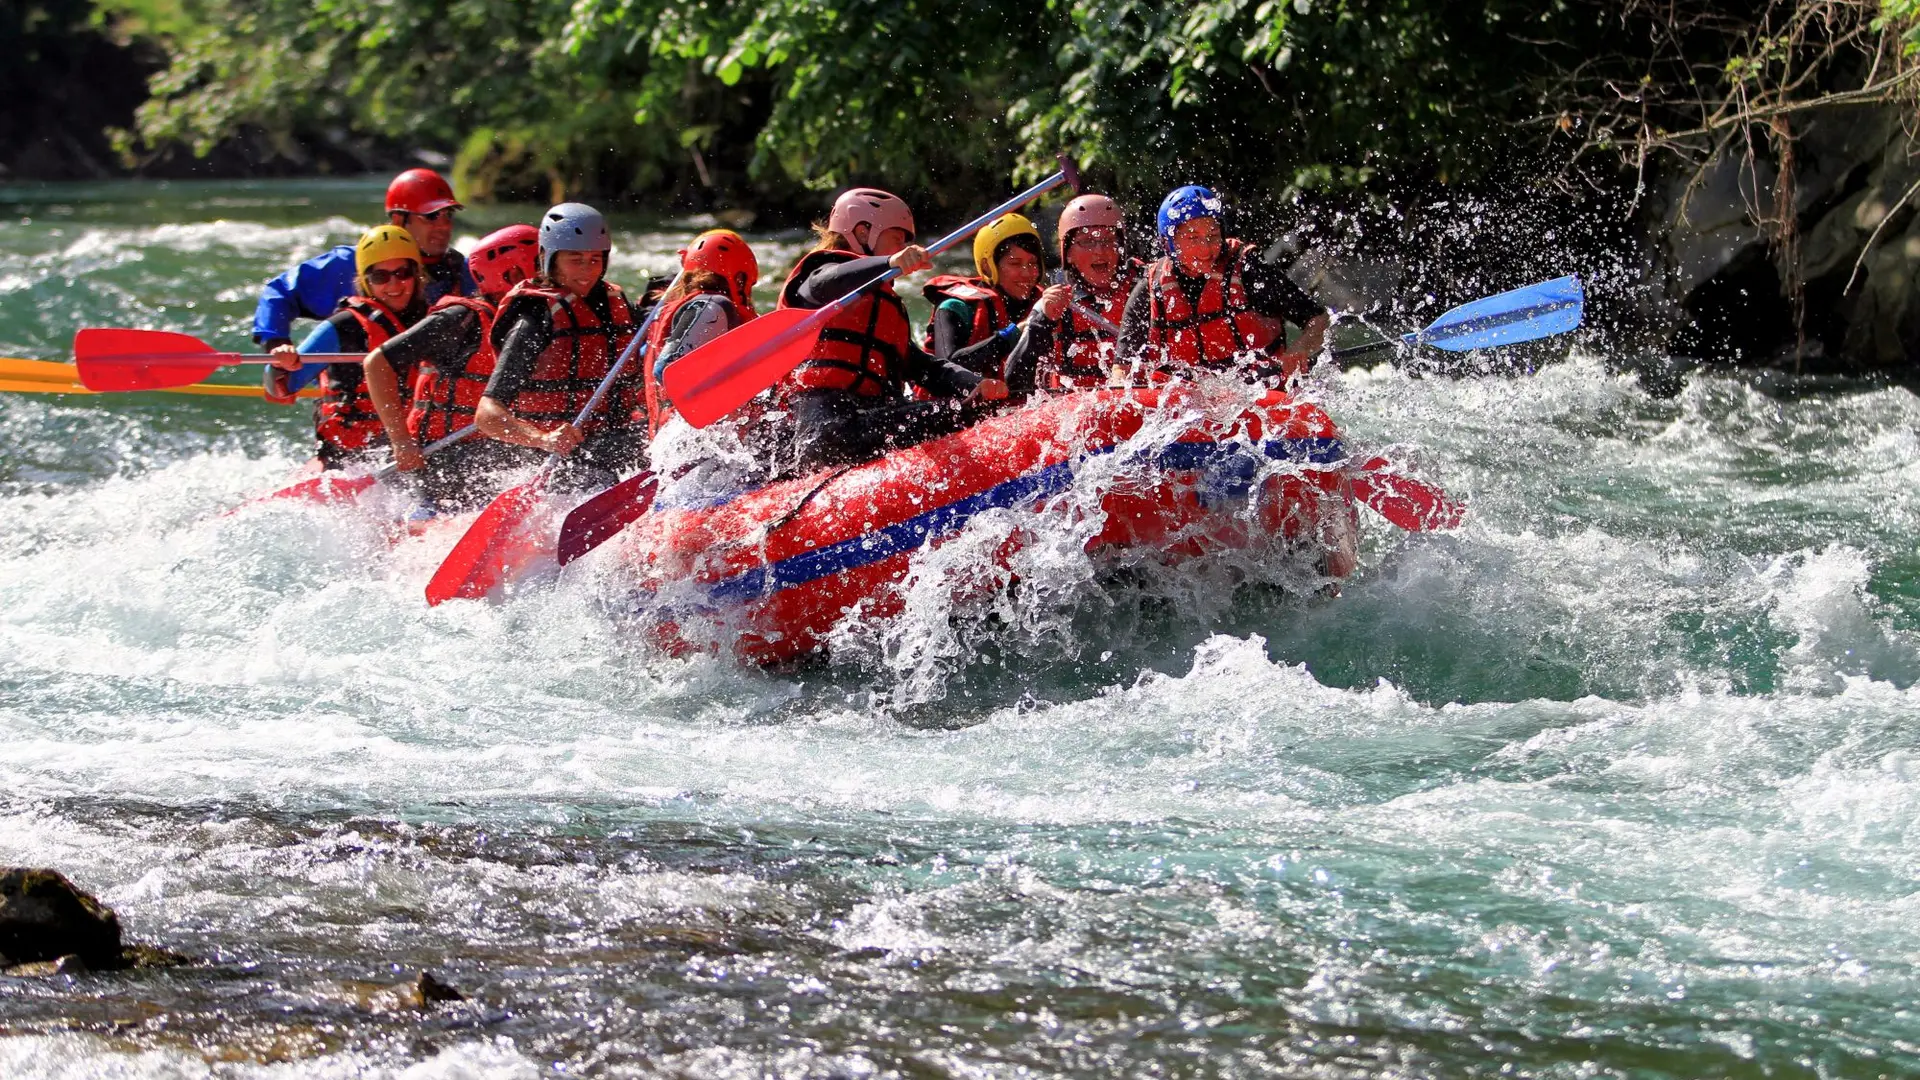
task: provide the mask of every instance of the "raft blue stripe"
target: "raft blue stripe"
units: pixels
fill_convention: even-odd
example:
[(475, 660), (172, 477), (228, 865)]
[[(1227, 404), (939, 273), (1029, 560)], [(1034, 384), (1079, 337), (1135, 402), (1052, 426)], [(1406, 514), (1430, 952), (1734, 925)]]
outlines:
[[(924, 545), (929, 538), (960, 530), (971, 517), (987, 510), (1014, 506), (1064, 491), (1072, 483), (1073, 461), (1059, 463), (1003, 482), (981, 492), (864, 535), (795, 555), (765, 567), (752, 568), (715, 584), (709, 594), (717, 602), (742, 602), (872, 564)], [(1328, 464), (1343, 460), (1346, 451), (1338, 438), (1267, 439), (1260, 448), (1269, 459)], [(1245, 451), (1245, 443), (1176, 443), (1161, 449), (1154, 457), (1160, 467), (1183, 470), (1197, 469)], [(1110, 453), (1114, 448), (1106, 447), (1092, 453)]]

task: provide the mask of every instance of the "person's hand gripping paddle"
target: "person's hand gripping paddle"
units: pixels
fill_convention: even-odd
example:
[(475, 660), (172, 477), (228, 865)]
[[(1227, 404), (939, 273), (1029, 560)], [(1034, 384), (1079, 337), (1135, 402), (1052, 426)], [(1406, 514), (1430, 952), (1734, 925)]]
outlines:
[[(565, 455), (552, 454), (532, 479), (497, 496), (483, 511), (458, 542), (430, 580), (424, 593), (430, 607), (452, 598), (481, 598), (519, 569), (528, 554), (522, 536), (526, 522), (541, 503), (550, 477)], [(578, 428), (594, 414), (613, 385), (642, 346), (663, 306), (657, 300), (624, 350), (573, 421)], [(673, 279), (678, 285), (684, 270)]]

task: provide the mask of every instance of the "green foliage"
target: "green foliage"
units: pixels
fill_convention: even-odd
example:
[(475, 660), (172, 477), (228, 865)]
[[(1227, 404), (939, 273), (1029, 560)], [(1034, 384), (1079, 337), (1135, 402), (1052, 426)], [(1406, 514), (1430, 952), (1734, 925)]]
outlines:
[(1876, 30), (1896, 30), (1900, 35), (1906, 56), (1920, 55), (1920, 0), (1880, 0), (1881, 13), (1873, 25)]
[[(1612, 147), (1627, 135), (1604, 125), (1583, 127), (1582, 100), (1612, 101), (1614, 117), (1638, 108), (1623, 88), (1639, 88), (1653, 117), (1663, 91), (1710, 81), (1732, 94), (1777, 63), (1758, 18), (1788, 0), (1759, 2), (1745, 15), (1708, 0), (1658, 4), (1580, 0), (783, 0), (114, 0), (119, 9), (170, 22), (172, 65), (156, 79), (139, 130), (150, 145), (187, 144), (200, 154), (244, 127), (276, 133), (290, 155), (317, 132), (348, 130), (457, 154), (463, 189), (666, 195), (691, 201), (818, 202), (815, 192), (863, 179), (954, 202), (1051, 170), (1054, 151), (1069, 147), (1104, 182), (1135, 195), (1200, 178), (1243, 193), (1461, 182), (1533, 174), (1530, 162)], [(1880, 0), (1879, 18), (1919, 48), (1920, 0)], [(1676, 42), (1699, 55), (1663, 58), (1645, 42)]]

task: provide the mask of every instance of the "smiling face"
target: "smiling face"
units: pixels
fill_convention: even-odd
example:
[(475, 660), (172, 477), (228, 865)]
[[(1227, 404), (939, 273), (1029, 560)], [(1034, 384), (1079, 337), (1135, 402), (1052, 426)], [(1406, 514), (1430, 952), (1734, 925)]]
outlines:
[(1103, 290), (1110, 286), (1118, 266), (1120, 254), (1120, 238), (1118, 229), (1106, 227), (1085, 227), (1072, 231), (1066, 253), (1066, 262), (1076, 274), (1096, 289)]
[(1033, 253), (1018, 245), (1008, 244), (995, 264), (1001, 289), (1009, 296), (1022, 301), (1033, 294), (1042, 270), (1041, 262)]
[(555, 285), (576, 296), (583, 296), (595, 286), (604, 274), (608, 253), (603, 251), (561, 251), (554, 254), (551, 260), (550, 275)]
[(381, 262), (369, 267), (363, 276), (368, 295), (389, 309), (398, 312), (409, 305), (419, 284), (418, 266), (412, 259), (397, 258)]
[(1189, 276), (1199, 277), (1211, 270), (1218, 260), (1223, 244), (1219, 222), (1216, 218), (1196, 218), (1181, 223), (1173, 230), (1171, 243), (1173, 258), (1181, 271)]

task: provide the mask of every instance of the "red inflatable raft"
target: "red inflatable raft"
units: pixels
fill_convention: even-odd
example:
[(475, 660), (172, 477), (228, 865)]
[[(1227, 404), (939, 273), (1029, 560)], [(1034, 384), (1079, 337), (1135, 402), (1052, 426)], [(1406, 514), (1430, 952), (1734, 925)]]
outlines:
[[(1097, 496), (1101, 522), (1086, 549), (1148, 548), (1175, 559), (1280, 538), (1330, 550), (1324, 566), (1335, 577), (1349, 572), (1356, 517), (1341, 438), (1324, 409), (1277, 394), (1228, 397), (1182, 388), (1094, 391), (1038, 399), (965, 429), (865, 464), (784, 481), (698, 506), (657, 505), (610, 545), (623, 573), (637, 576), (637, 608), (663, 644), (676, 651), (730, 646), (748, 660), (775, 664), (821, 650), (827, 632), (857, 607), (861, 618), (887, 617), (901, 610), (896, 590), (917, 550), (955, 535), (977, 515), (997, 508), (1052, 507), (1074, 512), (1062, 497), (1089, 468), (1104, 468)], [(694, 633), (695, 623), (719, 633)]]

